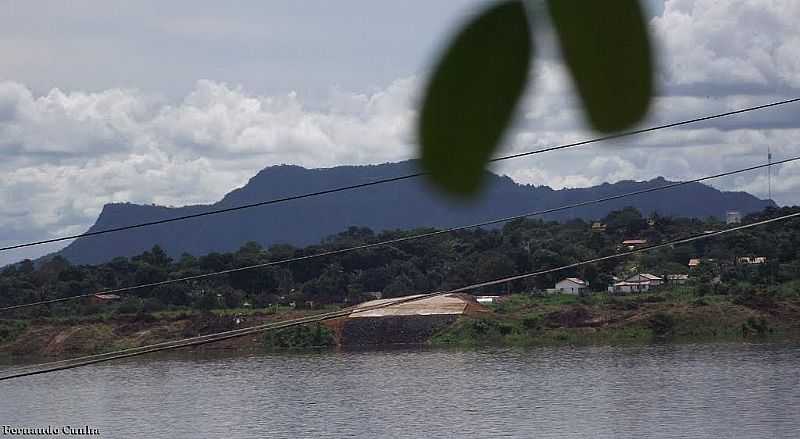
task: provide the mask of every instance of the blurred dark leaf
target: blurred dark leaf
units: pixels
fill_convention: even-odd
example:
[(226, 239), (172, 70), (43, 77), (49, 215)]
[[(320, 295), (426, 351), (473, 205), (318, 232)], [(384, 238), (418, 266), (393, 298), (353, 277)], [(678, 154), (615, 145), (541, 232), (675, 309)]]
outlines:
[(531, 33), (524, 5), (519, 1), (509, 1), (495, 4), (466, 25), (450, 44), (434, 71), (427, 88), (419, 122), (419, 134), (422, 151), (421, 155), (424, 168), (431, 173), (433, 181), (450, 193), (465, 195), (477, 192), (483, 178), (485, 166), (511, 120), (517, 103), (525, 88), (532, 55)]
[(651, 48), (643, 10), (638, 0), (591, 1), (573, 0), (548, 0), (549, 8), (557, 33), (563, 55), (582, 99), (590, 121), (594, 128), (603, 132), (612, 132), (625, 129), (639, 121), (646, 114), (653, 92), (653, 68)]

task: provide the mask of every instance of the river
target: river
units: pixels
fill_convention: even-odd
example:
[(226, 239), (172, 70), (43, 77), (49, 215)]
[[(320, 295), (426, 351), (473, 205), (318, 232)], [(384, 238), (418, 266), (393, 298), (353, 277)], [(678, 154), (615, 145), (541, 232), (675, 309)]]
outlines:
[(415, 349), (309, 353), (236, 355), (189, 352), (137, 358), (0, 383), (0, 424), (15, 428), (88, 427), (104, 438), (157, 437), (186, 438), (343, 438), (507, 438), (797, 438), (800, 430), (800, 345), (770, 344), (666, 344), (649, 346), (512, 349), (445, 350)]

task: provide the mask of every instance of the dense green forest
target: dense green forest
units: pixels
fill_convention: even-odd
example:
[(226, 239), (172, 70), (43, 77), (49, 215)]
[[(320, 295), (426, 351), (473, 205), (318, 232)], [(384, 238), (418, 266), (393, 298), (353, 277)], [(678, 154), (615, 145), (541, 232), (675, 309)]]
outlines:
[[(599, 221), (606, 229), (592, 229), (592, 223), (579, 220), (562, 223), (529, 219), (509, 222), (501, 228), (468, 230), (346, 253), (190, 281), (134, 290), (109, 304), (86, 299), (15, 311), (14, 317), (40, 317), (99, 313), (112, 309), (119, 313), (148, 312), (174, 308), (216, 309), (249, 306), (256, 308), (293, 303), (298, 307), (357, 303), (373, 297), (376, 291), (389, 298), (432, 290), (449, 289), (515, 274), (551, 268), (620, 251), (624, 239), (645, 239), (651, 244), (730, 227), (714, 218), (704, 220), (658, 216), (643, 217), (636, 209), (628, 208), (613, 212)], [(647, 253), (607, 261), (476, 291), (477, 294), (537, 293), (551, 287), (560, 279), (571, 275), (586, 279), (593, 291), (605, 291), (615, 275), (620, 278), (641, 272), (657, 274), (691, 274), (687, 287), (695, 289), (696, 294), (733, 294), (761, 289), (800, 278), (800, 220), (792, 219)], [(4, 268), (0, 274), (0, 306), (8, 306), (196, 275), (292, 258), (430, 231), (426, 230), (374, 232), (366, 228), (352, 227), (313, 246), (298, 248), (287, 245), (275, 245), (265, 248), (251, 242), (232, 253), (213, 253), (198, 257), (186, 254), (174, 261), (159, 246), (132, 258), (117, 258), (102, 265), (73, 265), (60, 256), (38, 263), (27, 260)], [(800, 211), (800, 208), (769, 209), (743, 218), (744, 223)], [(737, 264), (740, 257), (767, 257), (764, 264)], [(705, 262), (689, 271), (688, 260), (698, 257)]]

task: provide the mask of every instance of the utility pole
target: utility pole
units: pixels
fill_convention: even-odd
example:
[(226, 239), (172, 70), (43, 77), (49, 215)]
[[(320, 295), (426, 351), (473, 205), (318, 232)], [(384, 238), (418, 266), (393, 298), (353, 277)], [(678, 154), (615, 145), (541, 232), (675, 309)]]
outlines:
[[(775, 257), (776, 257), (774, 250), (773, 250), (771, 255), (771, 260), (767, 260), (768, 267), (770, 271), (770, 286), (774, 288), (775, 282), (775, 267), (774, 265), (776, 261)], [(768, 164), (767, 168), (768, 174), (768, 199), (772, 202), (771, 187), (771, 168), (772, 158), (770, 146), (768, 146)]]
[(768, 198), (771, 202), (772, 199), (771, 190), (771, 162), (772, 158), (770, 146), (768, 146), (768, 165), (767, 169), (768, 175)]

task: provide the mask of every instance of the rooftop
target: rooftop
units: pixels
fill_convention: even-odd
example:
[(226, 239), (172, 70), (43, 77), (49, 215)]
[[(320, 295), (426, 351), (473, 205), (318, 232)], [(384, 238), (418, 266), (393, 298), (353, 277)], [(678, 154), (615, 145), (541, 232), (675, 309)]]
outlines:
[(561, 281), (569, 281), (579, 285), (586, 286), (588, 285), (588, 283), (580, 278), (569, 277), (564, 279)]
[(642, 239), (628, 239), (630, 240), (625, 240), (621, 243), (624, 245), (633, 245), (646, 244), (648, 240)]
[(473, 296), (464, 294), (447, 294), (389, 306), (382, 308), (361, 311), (357, 309), (391, 303), (422, 296), (424, 295), (415, 295), (395, 298), (374, 300), (361, 303), (356, 308), (348, 317), (353, 318), (363, 318), (397, 316), (449, 315), (463, 315), (478, 312), (490, 312), (487, 308), (477, 302)]

